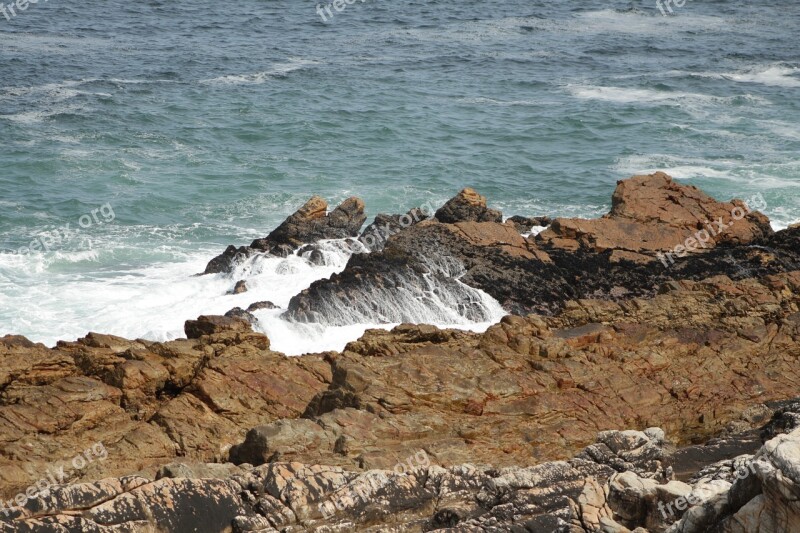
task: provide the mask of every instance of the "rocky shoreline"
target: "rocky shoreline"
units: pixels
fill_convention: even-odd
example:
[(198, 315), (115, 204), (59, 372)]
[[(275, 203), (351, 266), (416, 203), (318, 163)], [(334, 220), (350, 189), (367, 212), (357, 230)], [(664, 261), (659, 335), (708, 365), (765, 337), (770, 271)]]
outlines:
[[(608, 215), (594, 220), (513, 217), (507, 220), (470, 188), (437, 209), (426, 205), (403, 215), (379, 215), (367, 228), (364, 202), (353, 197), (329, 212), (326, 201), (315, 196), (273, 232), (247, 246), (231, 246), (209, 263), (204, 274), (231, 275), (237, 264), (267, 255), (299, 254), (312, 262), (324, 260), (319, 241), (337, 239), (353, 252), (345, 269), (295, 295), (284, 314), (294, 321), (344, 325), (363, 321), (404, 324), (389, 331), (372, 329), (341, 351), (290, 357), (273, 351), (251, 312), (272, 305), (268, 302), (186, 321), (186, 338), (162, 343), (95, 334), (50, 348), (10, 334), (0, 340), (0, 531), (396, 531), (743, 532), (800, 530), (800, 404), (789, 401), (800, 396), (800, 227), (773, 232), (756, 199), (721, 202), (659, 173), (619, 182)], [(488, 294), (510, 314), (482, 334), (407, 323), (435, 297), (476, 322), (490, 316), (480, 295)], [(36, 486), (57, 463), (69, 466), (45, 488)], [(231, 277), (231, 290), (246, 292), (246, 282)], [(85, 453), (102, 445), (103, 455)]]

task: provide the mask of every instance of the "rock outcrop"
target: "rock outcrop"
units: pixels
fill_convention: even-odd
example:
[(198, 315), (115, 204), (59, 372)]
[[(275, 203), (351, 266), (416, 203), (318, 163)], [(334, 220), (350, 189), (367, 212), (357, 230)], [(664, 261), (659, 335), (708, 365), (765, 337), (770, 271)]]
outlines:
[(470, 188), (465, 188), (455, 197), (450, 200), (435, 213), (435, 217), (439, 222), (446, 223), (471, 222), (494, 222), (498, 223), (502, 222), (502, 212), (487, 208), (487, 202), (486, 198), (480, 195), (474, 190)]
[[(583, 298), (602, 298), (616, 301), (655, 294), (659, 287), (670, 281), (699, 280), (722, 274), (734, 279), (761, 276), (800, 269), (800, 229), (788, 229), (774, 235), (765, 216), (737, 199), (729, 203), (717, 202), (693, 187), (676, 184), (663, 173), (648, 176), (639, 176), (618, 183), (610, 214), (598, 220), (556, 219), (547, 230), (531, 238), (523, 238), (513, 220), (506, 223), (475, 221), (494, 218), (485, 214), (485, 202), (472, 193), (463, 193), (447, 203), (443, 219), (454, 223), (425, 220), (394, 232), (374, 253), (353, 255), (345, 269), (329, 279), (319, 280), (291, 300), (287, 317), (300, 322), (324, 322), (339, 325), (375, 320), (389, 323), (415, 321), (418, 309), (430, 304), (423, 295), (428, 290), (458, 301), (464, 316), (478, 322), (486, 314), (474, 307), (475, 295), (463, 286), (484, 291), (501, 303), (506, 311), (521, 315), (531, 313), (552, 314), (561, 310), (567, 301)], [(417, 292), (418, 306), (405, 305), (398, 296)], [(676, 253), (692, 238), (697, 253)], [(391, 300), (383, 309), (377, 304)]]
[(668, 533), (796, 531), (800, 523), (797, 506), (800, 457), (800, 429), (774, 437), (755, 453), (726, 459), (707, 466), (686, 482), (675, 479), (671, 463), (675, 454), (662, 428), (641, 430), (600, 432), (595, 442), (570, 459), (525, 467), (498, 468), (474, 464), (443, 467), (423, 448), (406, 457), (396, 455), (394, 467), (364, 470), (278, 461), (259, 466), (176, 462), (162, 468), (155, 480), (137, 475), (49, 488), (45, 494), (32, 497), (21, 507), (0, 510), (0, 531), (233, 531), (237, 532), (304, 531), (523, 531), (585, 533)]
[(248, 247), (236, 247), (231, 245), (220, 255), (211, 260), (205, 269), (204, 274), (229, 272), (237, 262), (253, 254), (262, 253), (285, 257), (304, 245), (327, 239), (340, 239), (358, 236), (360, 229), (366, 220), (364, 201), (354, 197), (349, 198), (329, 213), (327, 201), (315, 195), (266, 237), (254, 240)]
[[(268, 338), (252, 329), (255, 312), (276, 307), (268, 301), (186, 321), (186, 339), (158, 342), (94, 334), (49, 348), (18, 336), (0, 337), (0, 531), (253, 531), (498, 531), (656, 533), (792, 531), (800, 528), (800, 402), (795, 402), (800, 366), (800, 227), (772, 233), (764, 216), (737, 200), (723, 204), (660, 173), (619, 183), (610, 214), (594, 222), (560, 218), (538, 236), (522, 236), (548, 219), (503, 219), (469, 188), (430, 217), (418, 209), (401, 216), (381, 215), (363, 232), (344, 271), (312, 285), (292, 300), (286, 315), (296, 320), (346, 323), (359, 313), (371, 321), (402, 322), (404, 312), (442, 302), (470, 320), (488, 319), (486, 292), (511, 313), (482, 334), (406, 323), (389, 331), (372, 329), (341, 351), (289, 358), (271, 350)], [(227, 271), (238, 259), (254, 254), (284, 255), (299, 250), (313, 263), (328, 244), (318, 240), (355, 238), (364, 222), (363, 203), (351, 198), (329, 214), (324, 200), (314, 198), (267, 237), (213, 259), (208, 271)], [(743, 215), (710, 245), (683, 255), (674, 247), (703, 229), (704, 221), (736, 212)], [(378, 231), (383, 236), (374, 248), (363, 243)]]
[[(628, 252), (627, 258), (636, 254), (645, 255), (639, 261), (646, 261), (656, 252), (669, 252), (682, 245), (687, 251), (703, 252), (720, 244), (746, 244), (773, 234), (768, 218), (757, 211), (763, 201), (746, 203), (740, 200), (718, 202), (695, 187), (676, 183), (666, 174), (660, 172), (650, 175), (638, 176), (619, 182), (612, 198), (612, 209), (602, 218), (593, 220), (557, 218), (537, 238), (542, 247), (556, 247), (571, 250), (582, 248), (597, 252), (616, 250)], [(688, 247), (684, 245), (687, 239), (694, 239), (694, 246)]]

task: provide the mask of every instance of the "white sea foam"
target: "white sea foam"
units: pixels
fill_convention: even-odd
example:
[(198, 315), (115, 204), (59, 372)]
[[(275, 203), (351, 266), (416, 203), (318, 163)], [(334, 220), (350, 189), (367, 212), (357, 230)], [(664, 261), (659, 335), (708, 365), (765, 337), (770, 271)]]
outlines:
[[(75, 339), (93, 330), (133, 338), (167, 340), (182, 337), (184, 321), (205, 314), (222, 314), (234, 307), (247, 308), (252, 302), (269, 300), (282, 309), (256, 311), (257, 329), (269, 335), (274, 349), (293, 355), (314, 351), (340, 350), (370, 327), (392, 327), (367, 319), (335, 326), (336, 319), (314, 324), (301, 324), (285, 320), (281, 315), (292, 297), (318, 279), (326, 278), (345, 267), (351, 251), (340, 241), (325, 241), (320, 244), (324, 265), (311, 264), (309, 256), (292, 255), (286, 258), (255, 256), (240, 264), (230, 276), (214, 275), (196, 277), (191, 275), (202, 270), (214, 251), (206, 250), (178, 261), (124, 271), (106, 272), (102, 265), (117, 264), (116, 260), (104, 261), (104, 255), (115, 253), (108, 243), (97, 243), (93, 249), (21, 255), (0, 253), (0, 323), (4, 333), (15, 332), (49, 345), (63, 339)], [(433, 286), (430, 294), (406, 292), (401, 303), (389, 293), (370, 295), (373, 300), (386, 299), (385, 306), (406, 305), (411, 309), (407, 317), (420, 322), (481, 331), (504, 314), (499, 304), (486, 295), (453, 280), (454, 284), (463, 286), (463, 293), (445, 293)], [(485, 317), (482, 321), (470, 320), (457, 310), (460, 303), (466, 311), (485, 308), (488, 312), (469, 315)], [(227, 294), (239, 278), (246, 280), (248, 291), (237, 295)], [(89, 275), (87, 265), (96, 264), (95, 272)], [(457, 301), (460, 295), (469, 295), (465, 301)], [(82, 274), (78, 276), (71, 274), (77, 267)]]
[(790, 67), (783, 64), (771, 64), (769, 65), (761, 65), (733, 72), (692, 72), (674, 71), (675, 75), (686, 75), (716, 79), (721, 79), (744, 83), (753, 83), (771, 86), (800, 88), (800, 68)]
[(652, 104), (665, 104), (682, 106), (687, 103), (714, 104), (728, 105), (739, 100), (744, 100), (756, 104), (767, 105), (769, 101), (761, 97), (747, 94), (724, 97), (706, 94), (677, 91), (662, 91), (649, 89), (573, 84), (567, 84), (566, 88), (572, 95), (580, 99), (595, 100), (617, 103)]
[(234, 85), (247, 84), (261, 84), (271, 79), (285, 76), (291, 72), (319, 64), (319, 62), (314, 60), (298, 58), (292, 58), (285, 62), (276, 64), (271, 68), (267, 70), (254, 73), (230, 75), (223, 76), (215, 78), (201, 80), (201, 83), (208, 84), (230, 84)]
[(0, 119), (4, 119), (22, 124), (32, 124), (41, 122), (49, 118), (62, 114), (75, 113), (86, 110), (85, 106), (79, 105), (57, 105), (48, 109), (28, 111), (14, 114), (0, 114)]
[(501, 100), (484, 97), (477, 97), (475, 98), (460, 98), (456, 101), (463, 103), (470, 104), (482, 104), (500, 106), (535, 106), (542, 105), (543, 101), (525, 100)]

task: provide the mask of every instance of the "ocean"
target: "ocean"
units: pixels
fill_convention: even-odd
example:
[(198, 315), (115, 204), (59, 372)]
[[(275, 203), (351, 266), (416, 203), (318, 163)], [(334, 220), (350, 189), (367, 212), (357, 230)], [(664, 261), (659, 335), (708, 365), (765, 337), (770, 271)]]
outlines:
[[(427, 202), (442, 204), (465, 186), (474, 187), (507, 215), (596, 216), (606, 212), (617, 180), (660, 169), (721, 199), (762, 194), (775, 229), (800, 221), (800, 2), (689, 0), (683, 6), (645, 1), (438, 0), (368, 0), (335, 6), (295, 0), (146, 2), (49, 0), (9, 12), (7, 0), (0, 2), (0, 125), (0, 334), (21, 334), (49, 345), (94, 331), (157, 340), (180, 337), (184, 320), (267, 299), (281, 306), (310, 283), (344, 268), (348, 253), (329, 242), (326, 265), (317, 267), (300, 257), (266, 260), (239, 270), (234, 277), (193, 276), (229, 244), (243, 245), (268, 233), (314, 193), (334, 204), (352, 195), (362, 197), (370, 215), (402, 212)], [(257, 314), (275, 349), (291, 354), (341, 348), (372, 325), (289, 324), (275, 310)], [(443, 303), (439, 312), (414, 319), (479, 330), (489, 323), (473, 324)], [(251, 290), (241, 295), (226, 295), (237, 278), (246, 278)], [(484, 306), (496, 320), (504, 311), (485, 294)]]

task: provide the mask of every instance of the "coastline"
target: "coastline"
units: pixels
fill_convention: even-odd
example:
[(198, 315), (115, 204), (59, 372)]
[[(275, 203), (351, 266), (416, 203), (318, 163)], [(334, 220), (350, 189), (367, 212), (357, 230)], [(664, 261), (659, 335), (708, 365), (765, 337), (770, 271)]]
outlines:
[[(776, 461), (774, 450), (800, 446), (796, 397), (800, 351), (800, 227), (774, 232), (765, 216), (741, 201), (720, 202), (661, 173), (619, 181), (609, 214), (595, 220), (505, 217), (469, 188), (433, 212), (378, 216), (365, 230), (364, 204), (354, 197), (333, 210), (315, 196), (269, 235), (246, 246), (231, 246), (209, 263), (205, 275), (224, 277), (235, 294), (247, 294), (247, 279), (238, 279), (241, 267), (278, 256), (324, 263), (333, 241), (354, 251), (342, 269), (293, 296), (284, 310), (265, 300), (219, 315), (186, 320), (186, 339), (158, 342), (93, 333), (49, 348), (13, 334), (0, 338), (0, 486), (1, 530), (35, 530), (40, 527), (103, 531), (185, 530), (244, 531), (384, 530), (389, 526), (405, 531), (507, 527), (520, 523), (562, 531), (699, 531), (711, 524), (725, 529), (735, 520), (795, 520), (788, 502), (766, 488), (782, 476), (792, 477), (796, 463)], [(369, 330), (342, 350), (289, 357), (271, 349), (270, 337), (257, 331), (261, 312), (285, 313), (298, 322), (353, 323), (365, 316), (398, 327)], [(413, 323), (412, 302), (424, 310), (445, 304), (473, 322), (494, 322), (480, 333)], [(102, 445), (103, 461), (85, 461), (53, 488), (28, 491), (57, 459)], [(658, 258), (702, 229), (707, 220), (722, 220), (723, 229), (666, 265)], [(364, 236), (378, 229), (386, 236), (364, 253)], [(424, 452), (426, 462), (387, 472)], [(745, 454), (753, 474), (736, 478)], [(735, 224), (721, 218), (733, 212)], [(547, 225), (533, 236), (531, 227)]]

